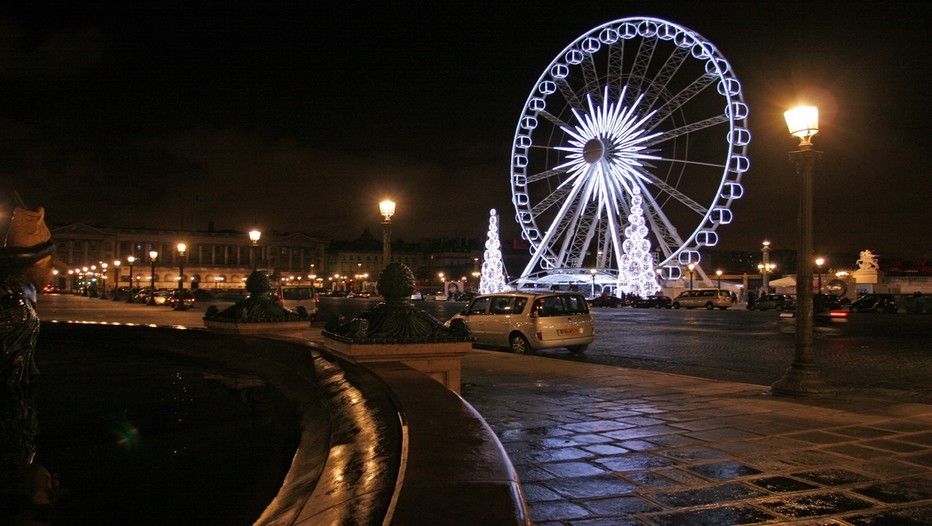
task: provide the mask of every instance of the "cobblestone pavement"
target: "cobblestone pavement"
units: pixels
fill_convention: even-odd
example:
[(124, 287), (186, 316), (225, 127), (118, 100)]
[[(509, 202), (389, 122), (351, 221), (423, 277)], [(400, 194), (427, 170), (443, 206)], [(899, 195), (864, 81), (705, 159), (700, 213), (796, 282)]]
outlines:
[(463, 396), (481, 413), (500, 438), (520, 476), (535, 525), (717, 525), (732, 524), (907, 525), (932, 524), (932, 405), (858, 399), (803, 400), (774, 397), (762, 386), (477, 350), (463, 360)]

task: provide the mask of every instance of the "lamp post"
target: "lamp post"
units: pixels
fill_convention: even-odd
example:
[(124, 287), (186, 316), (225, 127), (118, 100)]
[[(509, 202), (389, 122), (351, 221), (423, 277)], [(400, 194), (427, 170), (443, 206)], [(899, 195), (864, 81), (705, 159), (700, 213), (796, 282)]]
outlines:
[(119, 260), (114, 260), (113, 264), (114, 268), (115, 279), (114, 292), (114, 296), (113, 301), (118, 301), (118, 295), (119, 291), (121, 275), (120, 271), (121, 261)]
[(88, 267), (84, 266), (82, 269), (81, 279), (82, 285), (82, 296), (88, 297), (88, 283), (87, 279)]
[(591, 270), (590, 268), (591, 282), (591, 290), (590, 297), (593, 298), (595, 297), (595, 291), (594, 293), (595, 285), (595, 281), (596, 277), (597, 269), (593, 268)]
[(687, 267), (688, 268), (689, 276), (689, 290), (692, 291), (693, 289), (693, 275), (695, 267), (695, 263), (689, 263)]
[[(133, 303), (133, 266), (136, 259), (134, 256), (131, 255), (126, 258), (129, 265), (129, 290), (128, 297), (126, 303)], [(137, 286), (138, 289), (138, 283)]]
[(716, 270), (717, 282), (717, 288), (720, 292), (721, 288), (721, 277), (723, 273), (723, 271), (719, 269), (720, 270)]
[(770, 259), (770, 241), (764, 240), (762, 244), (762, 264), (758, 266), (761, 271), (762, 284), (762, 288), (765, 293), (769, 291), (769, 274), (771, 270)]
[(158, 252), (154, 250), (150, 250), (149, 255), (151, 264), (150, 285), (150, 289), (148, 297), (147, 305), (155, 305), (154, 295), (155, 291), (155, 269), (156, 261), (158, 256)]
[(252, 264), (252, 270), (255, 271), (257, 270), (257, 265), (258, 255), (257, 251), (258, 243), (261, 237), (261, 231), (254, 229), (248, 233), (251, 244), (251, 251), (250, 253), (253, 261)]
[(106, 274), (108, 266), (108, 263), (104, 262), (101, 262), (101, 271), (100, 275), (101, 291), (98, 297), (100, 299), (106, 299)]
[(184, 260), (187, 246), (184, 242), (179, 242), (176, 247), (178, 251), (179, 255), (179, 283), (178, 290), (183, 292), (184, 288), (184, 277), (183, 268)]
[(822, 267), (825, 262), (824, 258), (819, 257), (814, 260), (817, 266), (817, 286), (816, 293), (821, 295), (822, 289)]
[(380, 212), (383, 216), (383, 221), (381, 222), (383, 229), (383, 267), (391, 263), (391, 217), (395, 214), (396, 203), (387, 199), (379, 203)]
[(813, 337), (813, 312), (812, 267), (809, 263), (812, 251), (812, 181), (815, 165), (823, 153), (812, 149), (810, 138), (818, 132), (818, 109), (812, 106), (802, 106), (786, 112), (785, 117), (791, 135), (800, 138), (799, 150), (790, 152), (789, 158), (796, 166), (797, 172), (801, 178), (801, 191), (799, 211), (799, 229), (798, 252), (796, 332), (794, 359), (784, 376), (772, 385), (772, 390), (775, 394), (796, 395), (825, 395), (831, 392), (819, 374), (812, 347)]

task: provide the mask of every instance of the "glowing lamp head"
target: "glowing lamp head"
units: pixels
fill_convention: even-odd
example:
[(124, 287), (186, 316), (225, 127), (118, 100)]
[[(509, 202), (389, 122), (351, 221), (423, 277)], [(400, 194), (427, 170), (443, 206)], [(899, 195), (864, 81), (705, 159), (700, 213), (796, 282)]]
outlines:
[(126, 258), (129, 264), (131, 265), (135, 262), (136, 258), (135, 257), (131, 255)]
[(390, 200), (384, 200), (379, 203), (380, 214), (381, 213), (385, 221), (389, 221), (395, 212), (396, 203)]
[(248, 233), (250, 241), (254, 244), (258, 243), (261, 237), (261, 231), (257, 230), (258, 229), (253, 229)]
[(822, 257), (814, 259), (817, 266), (821, 267), (825, 262), (824, 258), (820, 258)]
[(818, 108), (814, 106), (800, 106), (784, 112), (784, 114), (788, 129), (791, 135), (800, 138), (800, 147), (811, 147), (810, 138), (817, 133), (819, 129), (818, 122)]
[(716, 275), (719, 277), (721, 277), (723, 273), (723, 271), (721, 270), (716, 270)]
[(180, 255), (182, 256), (186, 253), (187, 246), (186, 244), (182, 242), (177, 244), (177, 249)]
[(150, 259), (153, 261), (154, 261), (157, 259), (158, 255), (158, 251), (153, 250), (149, 252)]

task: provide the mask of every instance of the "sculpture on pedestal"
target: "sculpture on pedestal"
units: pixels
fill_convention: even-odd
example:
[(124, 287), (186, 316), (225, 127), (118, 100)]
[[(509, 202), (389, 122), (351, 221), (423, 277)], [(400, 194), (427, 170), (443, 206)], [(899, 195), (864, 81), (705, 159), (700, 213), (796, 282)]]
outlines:
[(268, 273), (262, 270), (256, 270), (251, 273), (246, 282), (246, 289), (249, 293), (248, 297), (220, 312), (216, 306), (211, 306), (207, 311), (204, 317), (204, 321), (211, 321), (241, 323), (298, 322), (310, 322), (310, 317), (307, 312), (292, 311), (282, 306), (271, 287), (271, 279)]
[(358, 343), (426, 343), (466, 341), (470, 333), (462, 320), (457, 320), (449, 328), (429, 314), (415, 307), (408, 299), (415, 289), (415, 278), (409, 267), (400, 263), (391, 263), (383, 269), (378, 281), (378, 291), (386, 301), (364, 312), (349, 322), (339, 319), (330, 320), (325, 328), (325, 336), (343, 341)]

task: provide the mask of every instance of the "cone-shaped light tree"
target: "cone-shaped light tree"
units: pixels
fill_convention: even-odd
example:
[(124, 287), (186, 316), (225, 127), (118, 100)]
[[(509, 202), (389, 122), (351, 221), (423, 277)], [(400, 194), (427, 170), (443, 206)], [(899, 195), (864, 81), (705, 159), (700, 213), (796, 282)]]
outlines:
[(491, 209), (489, 222), (488, 237), (485, 245), (484, 260), (482, 264), (480, 284), (478, 292), (481, 294), (486, 294), (506, 291), (510, 290), (506, 280), (499, 236), (499, 221), (495, 209)]
[(627, 293), (644, 297), (660, 291), (654, 267), (653, 257), (650, 253), (650, 242), (647, 238), (648, 232), (643, 213), (640, 189), (633, 184), (630, 212), (628, 217), (630, 225), (625, 229), (625, 239), (622, 245), (624, 253), (619, 262), (619, 287)]

